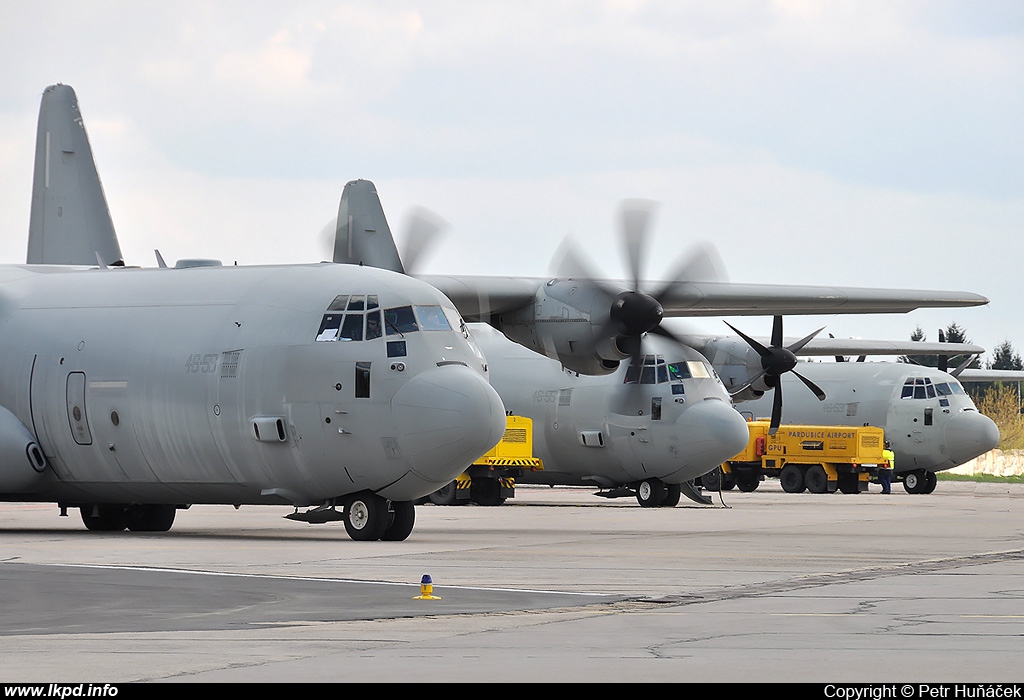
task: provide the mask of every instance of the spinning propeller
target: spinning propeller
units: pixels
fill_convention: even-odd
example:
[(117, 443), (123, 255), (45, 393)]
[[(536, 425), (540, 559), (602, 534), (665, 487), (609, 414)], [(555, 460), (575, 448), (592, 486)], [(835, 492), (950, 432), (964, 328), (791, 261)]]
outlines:
[(721, 261), (713, 247), (707, 244), (696, 247), (678, 262), (669, 281), (662, 284), (660, 288), (649, 293), (641, 289), (641, 263), (647, 243), (649, 225), (655, 203), (649, 200), (632, 199), (624, 201), (621, 212), (621, 237), (630, 275), (628, 282), (629, 288), (624, 291), (599, 278), (569, 241), (562, 244), (556, 275), (579, 281), (596, 292), (599, 299), (608, 304), (608, 318), (595, 335), (600, 338), (615, 337), (615, 344), (622, 353), (629, 355), (634, 364), (642, 363), (642, 338), (648, 332), (668, 338), (679, 344), (686, 344), (673, 333), (661, 325), (665, 313), (661, 301), (680, 286), (692, 281), (716, 281), (721, 279)]
[(815, 394), (819, 401), (824, 401), (826, 395), (816, 384), (796, 371), (797, 359), (795, 354), (824, 329), (820, 328), (789, 346), (782, 347), (783, 338), (782, 317), (777, 315), (773, 319), (772, 335), (770, 347), (766, 347), (727, 322), (725, 323), (755, 350), (761, 358), (762, 371), (753, 376), (733, 394), (741, 392), (763, 377), (766, 385), (772, 387), (774, 392), (773, 405), (769, 434), (775, 434), (781, 422), (782, 400), (781, 375), (790, 371), (809, 389)]

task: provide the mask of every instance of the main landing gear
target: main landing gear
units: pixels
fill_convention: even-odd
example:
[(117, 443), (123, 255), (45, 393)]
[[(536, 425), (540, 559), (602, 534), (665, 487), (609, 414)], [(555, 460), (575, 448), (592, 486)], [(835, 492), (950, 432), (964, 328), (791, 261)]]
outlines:
[(86, 528), (91, 531), (117, 532), (126, 529), (135, 532), (167, 532), (175, 520), (176, 505), (157, 504), (85, 504), (80, 507), (81, 517)]
[(390, 501), (370, 492), (361, 492), (345, 498), (343, 518), (346, 530), (351, 538), (358, 541), (401, 541), (406, 539), (412, 531), (415, 521), (415, 509), (412, 501)]

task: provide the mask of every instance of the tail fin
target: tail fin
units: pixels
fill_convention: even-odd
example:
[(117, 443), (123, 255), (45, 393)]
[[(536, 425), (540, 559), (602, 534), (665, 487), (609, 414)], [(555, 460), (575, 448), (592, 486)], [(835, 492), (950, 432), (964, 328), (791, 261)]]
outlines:
[(39, 114), (27, 259), (28, 264), (59, 264), (95, 266), (98, 260), (105, 265), (123, 266), (123, 259), (74, 91), (70, 86), (57, 84), (44, 90)]
[(386, 269), (404, 274), (405, 270), (374, 185), (368, 180), (357, 180), (346, 183), (339, 206), (333, 261), (339, 263), (359, 264)]

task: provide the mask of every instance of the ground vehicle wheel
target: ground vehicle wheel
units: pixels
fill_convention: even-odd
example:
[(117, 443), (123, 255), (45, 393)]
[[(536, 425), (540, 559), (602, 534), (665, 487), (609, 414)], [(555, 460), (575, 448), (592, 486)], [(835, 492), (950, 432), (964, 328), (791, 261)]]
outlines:
[(351, 496), (346, 499), (343, 517), (346, 530), (351, 538), (358, 541), (373, 541), (381, 538), (389, 524), (389, 515), (386, 500), (375, 494), (365, 492)]
[(680, 484), (665, 484), (665, 497), (659, 505), (662, 507), (675, 507), (679, 502), (681, 494), (681, 488)]
[(736, 485), (736, 481), (734, 473), (727, 473), (722, 475), (721, 486), (721, 490), (726, 491), (732, 490)]
[(746, 475), (736, 476), (736, 485), (741, 492), (752, 492), (756, 490), (759, 484), (759, 478), (754, 475), (744, 474)]
[(841, 492), (845, 494), (856, 494), (860, 492), (860, 486), (858, 474), (854, 473), (840, 473), (838, 476), (838, 487)]
[(782, 470), (780, 474), (780, 482), (785, 492), (792, 493), (803, 493), (806, 489), (804, 475), (799, 466), (795, 464), (787, 464)]
[(720, 466), (701, 476), (701, 484), (703, 488), (709, 491), (719, 491), (722, 483), (722, 474)]
[(136, 504), (128, 506), (125, 510), (124, 519), (127, 528), (134, 532), (165, 532), (171, 529), (177, 509), (174, 505), (158, 504)]
[(924, 489), (921, 493), (928, 494), (933, 493), (937, 485), (937, 476), (934, 472), (926, 471), (925, 474), (925, 480)]
[(124, 530), (126, 526), (125, 506), (120, 504), (88, 504), (80, 507), (80, 511), (83, 522), (87, 529), (91, 531), (106, 531), (111, 532)]
[(391, 523), (385, 529), (380, 539), (384, 541), (404, 541), (412, 531), (415, 521), (415, 508), (412, 501), (392, 501), (391, 506), (391, 512), (388, 519)]
[(665, 485), (659, 479), (649, 479), (640, 482), (636, 489), (636, 497), (639, 504), (643, 507), (656, 507), (664, 501), (666, 495), (665, 490)]
[(806, 471), (804, 479), (808, 490), (813, 493), (826, 493), (828, 489), (828, 479), (827, 474), (821, 465), (811, 465)]
[(455, 480), (432, 493), (428, 497), (429, 501), (436, 505), (454, 505), (459, 504), (456, 495), (457, 492)]
[(482, 478), (473, 478), (470, 487), (470, 497), (472, 501), (482, 506), (499, 506), (506, 500), (500, 496), (501, 488), (500, 482), (496, 478), (484, 477)]
[(925, 483), (925, 474), (924, 470), (914, 470), (904, 475), (903, 484), (907, 493), (914, 494), (924, 493)]

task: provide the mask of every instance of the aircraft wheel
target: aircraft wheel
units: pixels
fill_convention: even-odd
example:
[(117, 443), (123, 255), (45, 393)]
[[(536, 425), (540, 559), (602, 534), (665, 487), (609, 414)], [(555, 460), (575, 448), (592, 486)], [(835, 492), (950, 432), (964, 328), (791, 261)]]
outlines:
[(924, 470), (915, 470), (905, 474), (903, 480), (904, 487), (907, 493), (912, 494), (922, 494), (925, 487), (925, 474)]
[(392, 511), (389, 515), (390, 525), (385, 529), (383, 534), (380, 539), (384, 541), (403, 541), (408, 537), (412, 530), (415, 522), (415, 508), (412, 501), (393, 501), (391, 504)]
[(681, 484), (665, 484), (665, 496), (659, 505), (662, 507), (675, 507), (679, 502), (681, 494)]
[(719, 491), (722, 483), (722, 474), (720, 466), (701, 476), (701, 484), (703, 488), (709, 491)]
[(935, 472), (925, 471), (925, 484), (922, 493), (927, 494), (933, 493), (937, 485), (937, 476)]
[(458, 503), (456, 496), (457, 491), (456, 486), (456, 482), (453, 481), (432, 493), (428, 497), (429, 501), (436, 505), (457, 505)]
[(124, 530), (126, 526), (125, 506), (118, 504), (88, 504), (80, 507), (80, 511), (83, 522), (87, 529), (91, 531), (99, 531), (114, 532)]
[(501, 489), (501, 485), (497, 479), (486, 477), (484, 478), (474, 478), (471, 483), (470, 488), (470, 497), (472, 501), (482, 506), (497, 506), (503, 504), (505, 499), (500, 496)]
[(636, 497), (639, 504), (643, 507), (656, 507), (662, 503), (666, 497), (665, 486), (659, 479), (649, 479), (640, 482), (636, 489)]
[(795, 464), (787, 464), (782, 470), (780, 474), (780, 482), (784, 491), (788, 493), (803, 493), (806, 489), (804, 475), (799, 466)]
[(165, 532), (170, 529), (174, 521), (176, 510), (175, 505), (155, 504), (148, 504), (144, 505), (129, 505), (125, 511), (124, 518), (127, 528), (134, 532)]
[(758, 487), (759, 483), (759, 479), (756, 475), (744, 475), (736, 477), (736, 487), (742, 492), (754, 492)]
[(826, 493), (828, 489), (828, 479), (827, 474), (821, 465), (811, 465), (807, 470), (804, 479), (808, 490), (813, 493)]
[(351, 538), (358, 541), (375, 541), (381, 538), (389, 524), (389, 514), (386, 500), (372, 493), (361, 493), (349, 497), (345, 503), (343, 518), (346, 530)]

